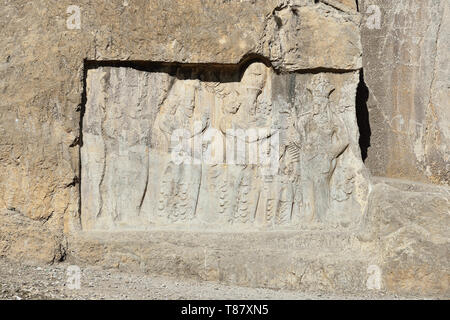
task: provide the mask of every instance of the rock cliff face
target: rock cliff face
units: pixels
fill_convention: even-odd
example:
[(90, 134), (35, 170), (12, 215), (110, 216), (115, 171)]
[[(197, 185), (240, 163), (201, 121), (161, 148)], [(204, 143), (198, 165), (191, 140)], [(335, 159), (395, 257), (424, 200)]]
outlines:
[[(84, 1), (78, 3), (80, 23), (78, 28), (68, 28), (77, 16), (70, 1), (7, 1), (0, 12), (0, 19), (4, 35), (1, 40), (1, 90), (2, 94), (0, 156), (2, 169), (0, 173), (0, 206), (34, 220), (45, 221), (47, 226), (56, 233), (68, 232), (79, 219), (80, 143), (80, 120), (84, 105), (85, 61), (142, 61), (223, 64), (236, 64), (248, 57), (258, 55), (273, 63), (278, 70), (315, 70), (326, 69), (352, 72), (361, 68), (361, 46), (359, 36), (359, 18), (354, 6), (347, 7), (338, 1), (317, 2), (310, 0), (286, 2), (270, 1), (195, 1), (111, 1), (107, 3)], [(327, 46), (328, 42), (336, 43), (333, 47)]]
[[(80, 264), (95, 264), (256, 286), (287, 287), (294, 289), (366, 290), (367, 265), (378, 265), (381, 286), (390, 291), (446, 295), (448, 291), (448, 236), (442, 228), (448, 225), (448, 187), (407, 187), (402, 183), (372, 181), (363, 160), (374, 175), (448, 184), (449, 175), (448, 88), (448, 3), (444, 1), (416, 1), (288, 0), (92, 1), (42, 0), (38, 1), (6, 0), (0, 11), (0, 96), (0, 256), (26, 262), (52, 263), (66, 258)], [(207, 135), (212, 130), (225, 141), (239, 141), (258, 155), (255, 163), (247, 153), (242, 164), (205, 163), (200, 160), (219, 152)], [(381, 15), (380, 29), (366, 27), (371, 4), (379, 7)], [(408, 207), (399, 197), (418, 197), (424, 206)], [(249, 244), (263, 254), (243, 252), (236, 262), (235, 253)], [(178, 163), (173, 154), (201, 163)], [(276, 148), (266, 143), (276, 136), (278, 143)], [(199, 261), (207, 260), (207, 250), (212, 262), (207, 266)], [(201, 148), (190, 147), (199, 138)], [(256, 135), (241, 131), (256, 129)]]
[(248, 229), (287, 229), (298, 230), (313, 223), (328, 225), (357, 225), (365, 211), (369, 187), (367, 172), (362, 162), (358, 144), (358, 132), (354, 102), (358, 77), (358, 72), (306, 74), (291, 73), (278, 75), (270, 68), (260, 62), (253, 62), (240, 68), (221, 68), (206, 66), (154, 67), (154, 71), (141, 71), (129, 68), (103, 67), (87, 70), (87, 102), (82, 124), (81, 171), (81, 218), (83, 229), (137, 229), (175, 225), (193, 230), (194, 226), (222, 231)]
[[(363, 46), (363, 56), (364, 79), (369, 91), (367, 106), (369, 110), (371, 134), (366, 164), (374, 175), (393, 177), (425, 182), (438, 183), (448, 185), (450, 180), (450, 141), (449, 70), (450, 34), (449, 25), (450, 5), (448, 1), (424, 1), (404, 0), (392, 2), (379, 0), (373, 1), (363, 0), (360, 5), (360, 9), (366, 17), (361, 26), (361, 35)], [(378, 29), (366, 21), (376, 13), (369, 7), (376, 5), (379, 9), (381, 22)]]

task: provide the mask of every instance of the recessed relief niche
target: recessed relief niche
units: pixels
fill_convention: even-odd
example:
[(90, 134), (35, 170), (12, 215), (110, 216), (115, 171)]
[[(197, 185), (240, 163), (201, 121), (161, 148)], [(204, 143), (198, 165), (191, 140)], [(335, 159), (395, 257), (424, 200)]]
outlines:
[(233, 66), (156, 64), (146, 68), (103, 66), (88, 69), (86, 83), (86, 103), (82, 123), (81, 170), (81, 221), (84, 230), (200, 229), (205, 230), (294, 230), (319, 226), (351, 226), (359, 222), (365, 210), (368, 190), (367, 175), (361, 160), (358, 142), (359, 136), (355, 111), (355, 98), (359, 72), (339, 73), (297, 73), (279, 74), (261, 61)]

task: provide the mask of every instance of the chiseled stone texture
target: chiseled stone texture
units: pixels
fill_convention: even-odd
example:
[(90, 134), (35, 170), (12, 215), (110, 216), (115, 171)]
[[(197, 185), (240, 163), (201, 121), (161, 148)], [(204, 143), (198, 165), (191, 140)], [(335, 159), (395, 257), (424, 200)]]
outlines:
[(190, 229), (194, 226), (221, 231), (225, 230), (298, 229), (313, 224), (353, 227), (359, 223), (365, 212), (369, 190), (368, 174), (362, 162), (358, 142), (358, 130), (354, 103), (359, 72), (304, 74), (278, 74), (260, 62), (254, 62), (242, 68), (182, 67), (160, 67), (151, 72), (129, 68), (103, 67), (88, 70), (86, 110), (83, 119), (83, 143), (81, 149), (81, 222), (84, 230), (138, 230), (163, 226)]
[[(360, 9), (363, 16), (361, 30), (364, 56), (363, 62), (365, 81), (369, 91), (368, 105), (372, 135), (366, 164), (374, 175), (392, 177), (432, 183), (449, 184), (450, 178), (450, 97), (449, 93), (450, 83), (449, 73), (450, 45), (450, 3), (446, 0), (402, 0), (398, 1), (370, 0), (361, 0)], [(365, 14), (371, 5), (377, 5), (381, 11), (381, 28), (369, 29), (366, 23), (371, 14)]]

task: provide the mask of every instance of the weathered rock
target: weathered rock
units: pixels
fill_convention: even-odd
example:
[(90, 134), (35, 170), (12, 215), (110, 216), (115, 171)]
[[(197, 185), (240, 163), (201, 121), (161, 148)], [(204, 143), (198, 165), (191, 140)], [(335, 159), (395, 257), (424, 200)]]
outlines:
[(49, 229), (45, 221), (36, 221), (26, 217), (17, 211), (7, 210), (0, 211), (0, 257), (15, 261), (30, 263), (53, 263), (61, 260), (65, 253), (64, 240)]
[(200, 232), (178, 231), (118, 232), (113, 236), (110, 232), (90, 232), (69, 240), (68, 261), (80, 265), (101, 265), (108, 268), (117, 268), (124, 271), (165, 275), (253, 287), (281, 288), (306, 291), (325, 291), (330, 293), (347, 292), (366, 292), (367, 266), (376, 261), (359, 243), (354, 234), (340, 230), (330, 231), (321, 231), (303, 232)]
[[(449, 184), (450, 178), (450, 115), (449, 94), (450, 82), (449, 78), (450, 26), (450, 5), (448, 1), (433, 0), (421, 1), (409, 0), (393, 1), (373, 0), (367, 1), (362, 0), (360, 4), (361, 12), (366, 14), (361, 27), (361, 34), (363, 45), (364, 78), (369, 90), (369, 99), (367, 103), (372, 134), (366, 163), (374, 175), (384, 176), (426, 182)], [(381, 15), (379, 30), (373, 19), (377, 11), (372, 6), (378, 6)]]
[[(349, 69), (360, 68), (362, 62), (361, 51), (361, 45), (359, 39), (359, 26), (360, 17), (355, 11), (349, 10), (345, 11), (337, 10), (332, 6), (326, 4), (337, 2), (325, 1), (315, 6), (298, 5), (294, 1), (277, 7), (268, 18), (265, 25), (264, 36), (265, 43), (261, 53), (265, 56), (269, 57), (275, 68), (287, 71), (316, 68)], [(308, 1), (296, 1), (303, 4)]]
[(371, 241), (378, 246), (379, 254), (379, 265), (382, 271), (383, 285), (391, 292), (428, 295), (444, 293), (448, 296), (450, 292), (449, 286), (450, 274), (450, 235), (449, 231), (450, 221), (450, 188), (417, 184), (406, 181), (383, 179), (377, 179), (372, 191), (369, 206), (369, 210), (366, 220), (365, 228), (361, 233), (361, 239)]

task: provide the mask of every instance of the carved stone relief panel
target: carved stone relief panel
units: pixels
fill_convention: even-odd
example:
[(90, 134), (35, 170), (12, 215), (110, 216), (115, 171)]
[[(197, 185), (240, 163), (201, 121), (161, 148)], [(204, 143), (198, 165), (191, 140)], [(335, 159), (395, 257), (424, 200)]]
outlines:
[(273, 69), (260, 62), (254, 62), (247, 65), (233, 67), (160, 65), (149, 70), (115, 67), (101, 67), (89, 70), (87, 77), (87, 101), (82, 123), (83, 141), (81, 149), (81, 217), (83, 230), (113, 230), (161, 228), (223, 230), (298, 229), (319, 226), (350, 226), (358, 223), (365, 210), (368, 190), (367, 175), (361, 160), (358, 144), (358, 130), (354, 106), (358, 73), (277, 74)]

